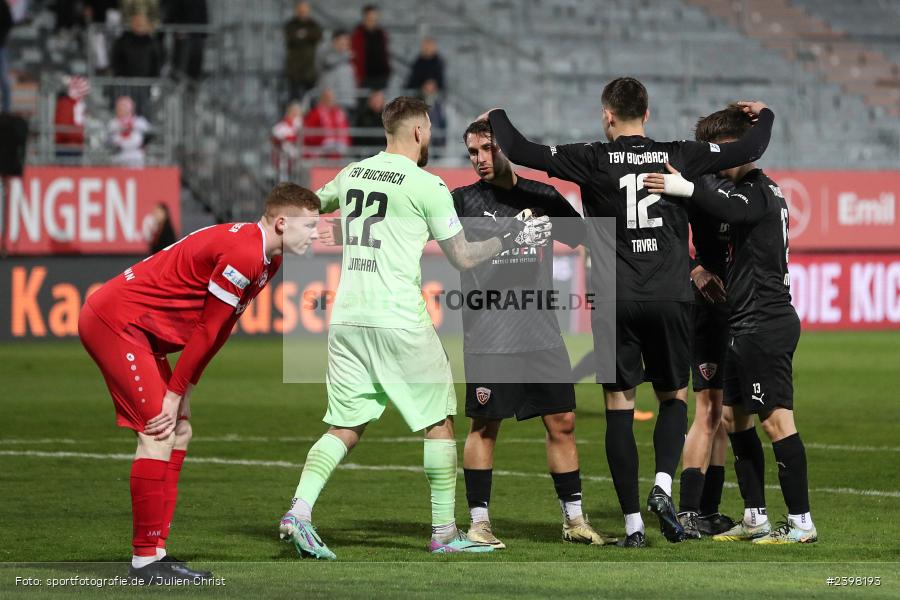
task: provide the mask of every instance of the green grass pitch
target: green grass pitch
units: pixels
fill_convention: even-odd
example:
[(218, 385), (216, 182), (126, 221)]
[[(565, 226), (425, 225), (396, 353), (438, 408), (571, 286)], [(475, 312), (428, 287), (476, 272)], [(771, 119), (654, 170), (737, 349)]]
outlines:
[[(759, 547), (703, 541), (672, 545), (665, 542), (652, 515), (645, 515), (651, 548), (634, 551), (563, 544), (559, 511), (545, 462), (542, 427), (538, 421), (504, 424), (497, 447), (491, 512), (496, 532), (510, 548), (483, 556), (431, 556), (424, 551), (429, 533), (428, 487), (420, 469), (422, 445), (390, 407), (334, 476), (316, 505), (315, 520), (323, 538), (338, 555), (336, 564), (299, 561), (290, 547), (277, 541), (277, 522), (289, 503), (308, 447), (324, 430), (324, 386), (281, 384), (281, 339), (233, 339), (210, 365), (192, 400), (195, 437), (181, 479), (179, 506), (169, 544), (172, 553), (223, 576), (226, 587), (152, 590), (156, 595), (226, 597), (508, 597), (694, 597), (706, 591), (738, 597), (900, 597), (900, 481), (898, 477), (900, 402), (900, 336), (893, 332), (870, 333), (804, 333), (795, 360), (795, 400), (798, 424), (808, 450), (812, 509), (820, 536), (819, 544), (801, 547)], [(0, 598), (16, 595), (132, 597), (144, 592), (120, 588), (48, 587), (49, 578), (121, 574), (130, 550), (129, 459), (135, 447), (130, 432), (115, 428), (112, 406), (99, 373), (77, 342), (11, 342), (0, 346), (2, 426), (0, 430)], [(577, 428), (587, 514), (599, 528), (621, 533), (622, 523), (603, 450), (604, 420), (599, 386), (580, 384)], [(649, 491), (652, 468), (652, 422), (634, 424), (641, 454), (642, 496)], [(771, 449), (766, 450), (769, 514), (776, 519), (784, 510)], [(729, 460), (722, 510), (736, 516), (741, 506)], [(881, 586), (827, 586), (827, 577), (880, 576)], [(457, 519), (468, 524), (462, 477), (457, 484)], [(651, 390), (644, 385), (637, 406), (652, 408)], [(42, 587), (16, 585), (16, 576), (43, 580)], [(460, 458), (467, 421), (457, 417)], [(572, 356), (579, 357), (584, 341), (573, 343)]]

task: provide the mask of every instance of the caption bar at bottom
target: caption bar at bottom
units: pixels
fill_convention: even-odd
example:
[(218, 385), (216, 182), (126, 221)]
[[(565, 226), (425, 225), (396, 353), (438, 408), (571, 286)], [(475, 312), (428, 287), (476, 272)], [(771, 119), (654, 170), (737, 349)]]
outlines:
[(225, 578), (217, 577), (202, 579), (187, 580), (163, 577), (143, 581), (139, 578), (118, 576), (105, 578), (101, 577), (82, 577), (75, 576), (64, 578), (49, 578), (15, 577), (15, 586), (32, 587), (40, 587), (45, 586), (49, 588), (70, 587), (92, 587), (96, 588), (113, 587), (145, 586), (149, 584), (168, 586), (190, 587), (195, 586), (224, 587), (226, 583)]

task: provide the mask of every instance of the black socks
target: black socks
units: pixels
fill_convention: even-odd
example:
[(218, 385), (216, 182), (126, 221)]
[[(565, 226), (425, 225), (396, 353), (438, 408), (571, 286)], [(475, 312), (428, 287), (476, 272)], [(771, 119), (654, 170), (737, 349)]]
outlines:
[(764, 475), (765, 459), (762, 446), (754, 426), (749, 429), (729, 434), (735, 458), (734, 467), (745, 508), (756, 508), (765, 507)]
[(699, 511), (700, 515), (712, 515), (718, 513), (724, 484), (724, 478), (725, 470), (724, 466), (718, 465), (709, 465), (706, 473), (700, 502)]
[(699, 468), (688, 468), (683, 470), (681, 474), (680, 485), (679, 512), (685, 512), (687, 511), (700, 513), (701, 496), (703, 491), (705, 477)]
[(810, 511), (808, 488), (807, 463), (805, 448), (799, 434), (796, 433), (783, 439), (773, 443), (773, 447), (778, 467), (778, 475), (785, 502), (791, 515), (801, 515)]
[(674, 477), (682, 453), (688, 424), (687, 409), (686, 403), (676, 399), (671, 399), (659, 403), (659, 414), (656, 421), (653, 437), (657, 473), (662, 472)]
[(492, 482), (492, 469), (464, 469), (464, 476), (466, 487), (466, 495), (469, 508), (477, 508), (475, 507), (487, 508), (490, 501)]
[(606, 416), (607, 424), (605, 441), (607, 458), (615, 489), (624, 515), (640, 512), (640, 506), (638, 484), (638, 454), (633, 431), (634, 410), (612, 410), (606, 409)]

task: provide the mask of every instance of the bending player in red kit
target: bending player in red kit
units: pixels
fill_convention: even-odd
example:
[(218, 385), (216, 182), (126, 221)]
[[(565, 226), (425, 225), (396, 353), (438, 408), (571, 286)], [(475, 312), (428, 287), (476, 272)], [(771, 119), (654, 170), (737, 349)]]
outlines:
[[(114, 401), (118, 425), (136, 431), (137, 449), (130, 476), (133, 522), (133, 553), (130, 574), (146, 582), (195, 579), (212, 576), (207, 572), (196, 571), (166, 554), (166, 544), (175, 507), (179, 474), (191, 435), (189, 396), (208, 363), (226, 341), (244, 309), (278, 271), (284, 252), (303, 253), (317, 236), (319, 201), (313, 192), (292, 183), (280, 183), (270, 192), (260, 222), (224, 224), (200, 229), (111, 279), (87, 299), (79, 320), (79, 333), (83, 344), (100, 369)], [(182, 351), (173, 372), (165, 355)]]

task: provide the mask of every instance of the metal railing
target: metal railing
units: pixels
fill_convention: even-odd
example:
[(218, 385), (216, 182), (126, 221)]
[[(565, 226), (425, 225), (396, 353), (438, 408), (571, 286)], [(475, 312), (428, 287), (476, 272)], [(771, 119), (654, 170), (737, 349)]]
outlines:
[[(391, 30), (391, 35), (409, 42), (424, 33), (450, 37), (456, 26), (475, 32), (470, 45), (448, 59), (447, 129), (433, 132), (434, 142), (443, 137), (444, 145), (433, 144), (430, 164), (452, 166), (467, 164), (460, 136), (471, 118), (493, 105), (507, 106), (515, 123), (531, 138), (550, 143), (602, 137), (600, 91), (608, 79), (630, 73), (645, 81), (651, 93), (651, 115), (647, 134), (662, 140), (689, 137), (698, 116), (723, 107), (727, 101), (750, 95), (770, 103), (780, 116), (764, 164), (785, 168), (900, 168), (900, 119), (891, 116), (890, 107), (866, 104), (874, 95), (855, 88), (853, 78), (844, 83), (829, 82), (822, 74), (818, 56), (810, 54), (808, 41), (783, 40), (794, 59), (760, 42), (718, 29), (694, 35), (689, 32), (620, 32), (614, 28), (599, 37), (585, 28), (554, 38), (533, 23), (534, 39), (507, 32), (493, 33), (489, 14), (482, 23), (432, 0), (427, 1), (423, 24)], [(155, 32), (165, 56), (172, 57), (180, 38), (201, 35), (205, 46), (202, 77), (197, 81), (171, 78), (179, 71), (167, 60), (161, 79), (125, 81), (97, 76), (94, 58), (87, 60), (95, 91), (88, 101), (87, 141), (81, 156), (64, 158), (79, 164), (104, 164), (112, 159), (104, 142), (105, 122), (112, 117), (111, 96), (126, 85), (150, 95), (153, 136), (146, 148), (147, 164), (180, 164), (184, 181), (220, 220), (242, 214), (244, 203), (256, 208), (256, 200), (275, 180), (290, 179), (303, 183), (311, 166), (340, 166), (383, 149), (372, 143), (352, 144), (336, 158), (318, 156), (301, 141), (294, 158), (272, 147), (271, 130), (286, 99), (282, 92), (282, 23), (254, 18), (252, 3), (234, 3), (245, 19), (209, 27), (162, 25)], [(42, 82), (38, 121), (30, 151), (34, 163), (58, 162), (53, 121), (54, 96), (58, 83)], [(323, 26), (346, 25), (317, 2), (315, 12)], [(394, 82), (401, 82), (409, 60), (398, 55), (394, 46)], [(381, 137), (380, 129), (349, 129), (349, 137)], [(882, 82), (885, 99), (896, 91), (890, 82)], [(385, 95), (411, 93), (394, 84)], [(117, 31), (94, 29), (112, 41)], [(358, 100), (367, 96), (367, 90), (357, 90)]]
[[(338, 130), (327, 128), (303, 128), (298, 133), (297, 143), (280, 143), (276, 140), (272, 140), (273, 163), (276, 167), (278, 181), (293, 180), (299, 177), (302, 169), (324, 166), (345, 166), (348, 162), (355, 161), (372, 156), (385, 149), (386, 141), (383, 128), (351, 127), (346, 129)], [(429, 165), (458, 166), (465, 155), (465, 150), (461, 144), (454, 146), (446, 137), (446, 130), (432, 128), (432, 140), (429, 150)], [(319, 144), (310, 143), (310, 139), (323, 138), (325, 143)], [(346, 136), (347, 142), (341, 141)]]
[[(145, 166), (176, 164), (179, 146), (184, 136), (182, 131), (185, 97), (181, 86), (167, 79), (152, 79), (96, 77), (91, 80), (91, 92), (84, 99), (84, 115), (82, 125), (64, 125), (56, 122), (56, 107), (60, 95), (65, 93), (65, 84), (58, 75), (44, 74), (41, 79), (36, 120), (29, 149), (28, 163), (37, 165), (56, 164), (88, 166), (114, 165), (121, 164), (117, 150), (110, 140), (110, 123), (115, 117), (113, 106), (116, 98), (122, 95), (146, 97), (144, 110), (139, 115), (148, 119), (150, 127), (146, 132), (143, 150)], [(67, 141), (68, 134), (83, 137), (83, 141)]]

